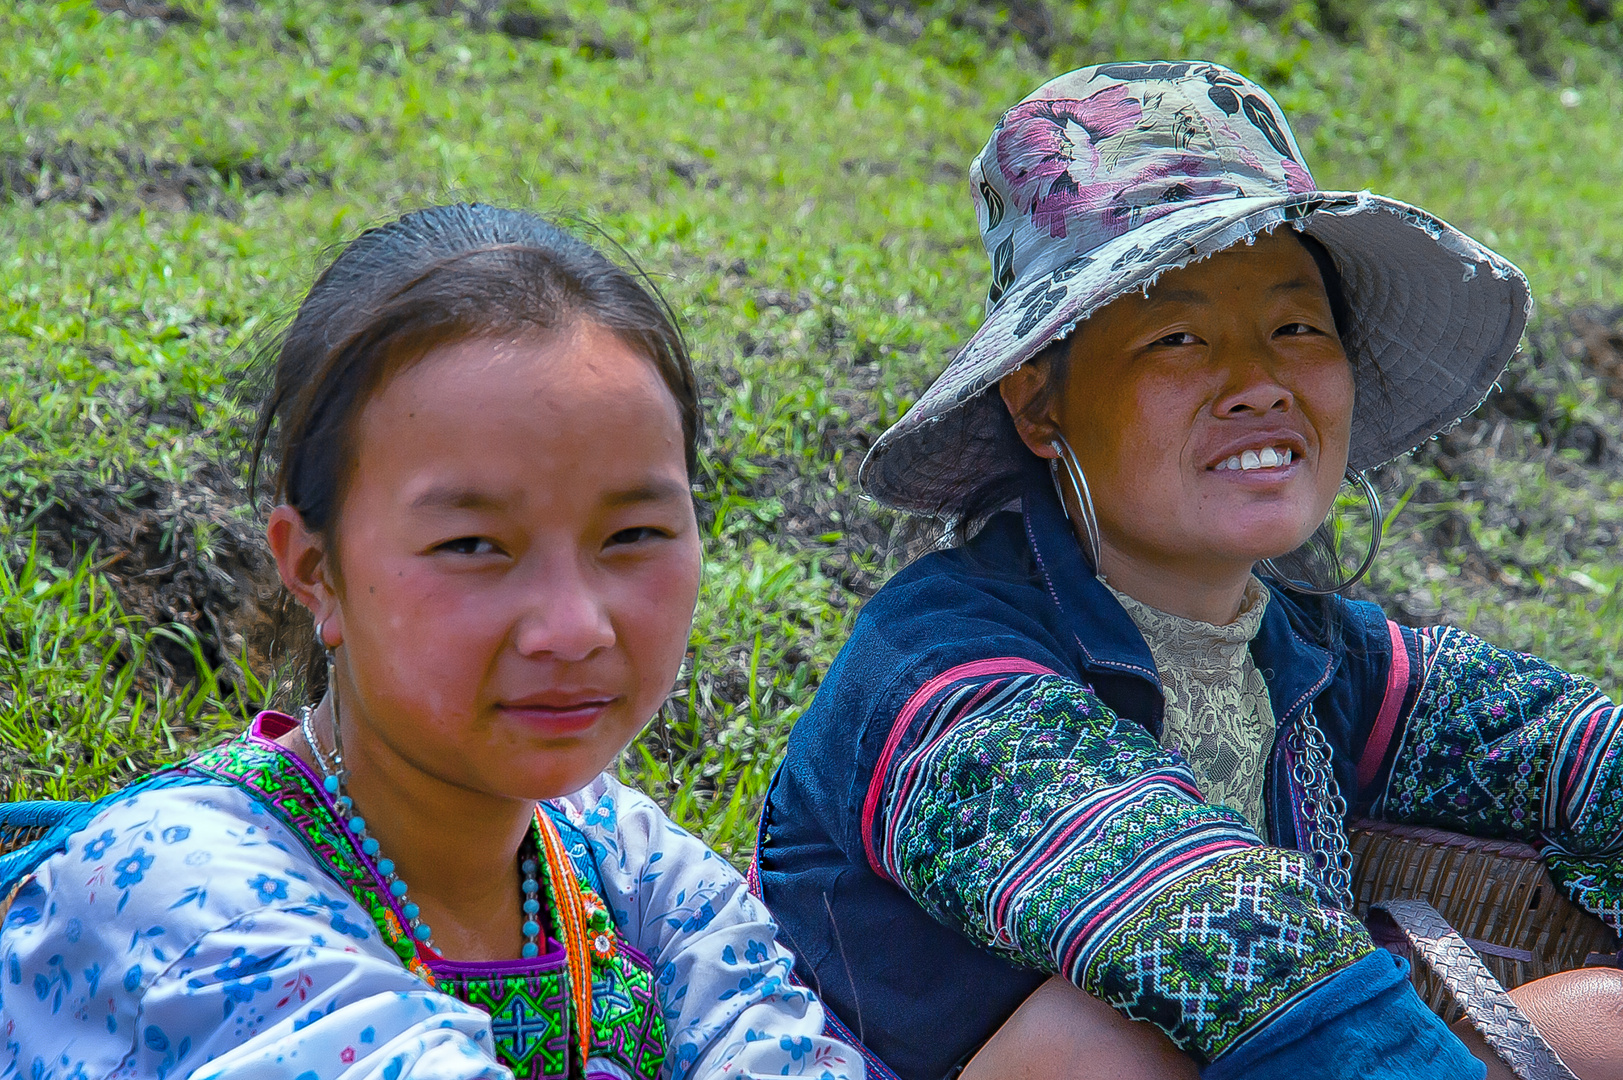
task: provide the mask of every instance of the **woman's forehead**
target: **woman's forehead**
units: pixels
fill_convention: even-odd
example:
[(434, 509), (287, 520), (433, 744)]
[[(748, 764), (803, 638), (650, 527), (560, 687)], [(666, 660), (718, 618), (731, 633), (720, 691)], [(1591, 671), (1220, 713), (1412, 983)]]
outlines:
[(1303, 278), (1322, 287), (1322, 280), (1311, 254), (1293, 231), (1277, 230), (1258, 237), (1251, 244), (1239, 243), (1198, 262), (1166, 272), (1149, 289), (1147, 298), (1194, 291), (1235, 291), (1242, 277), (1247, 284), (1258, 281), (1271, 285), (1288, 283)]

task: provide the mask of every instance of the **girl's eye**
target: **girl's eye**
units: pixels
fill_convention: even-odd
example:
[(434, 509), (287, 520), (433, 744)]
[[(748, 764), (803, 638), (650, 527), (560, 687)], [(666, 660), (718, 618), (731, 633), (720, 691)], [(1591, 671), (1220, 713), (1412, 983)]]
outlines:
[(1285, 336), (1298, 336), (1316, 334), (1322, 332), (1312, 325), (1301, 322), (1294, 322), (1281, 327), (1276, 333)]
[(495, 545), (484, 537), (458, 537), (437, 546), (436, 550), (461, 555), (477, 555), (490, 554), (496, 551)]
[(609, 546), (635, 544), (649, 540), (668, 537), (669, 533), (662, 529), (650, 526), (639, 526), (619, 530), (611, 535), (608, 542)]

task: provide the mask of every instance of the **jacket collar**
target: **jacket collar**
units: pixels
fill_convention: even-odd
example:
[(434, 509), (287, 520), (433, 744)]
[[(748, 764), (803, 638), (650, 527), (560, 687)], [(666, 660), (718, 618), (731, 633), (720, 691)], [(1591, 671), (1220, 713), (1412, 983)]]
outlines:
[(1161, 686), (1148, 645), (1128, 614), (1097, 576), (1084, 558), (1072, 527), (1053, 489), (1039, 483), (1029, 485), (1022, 503), (1026, 534), (1046, 586), (1080, 651), (1084, 667), (1119, 672), (1147, 680), (1159, 691)]
[[(1045, 584), (1077, 646), (1084, 670), (1106, 671), (1139, 678), (1151, 684), (1159, 695), (1161, 686), (1149, 648), (1131, 617), (1087, 564), (1070, 523), (1050, 485), (1032, 483), (1021, 500), (1025, 532)], [(1285, 725), (1329, 684), (1336, 662), (1329, 651), (1307, 640), (1295, 625), (1306, 617), (1297, 602), (1269, 581), (1271, 598), (1257, 635), (1251, 644), (1252, 657), (1267, 684), (1276, 723)]]

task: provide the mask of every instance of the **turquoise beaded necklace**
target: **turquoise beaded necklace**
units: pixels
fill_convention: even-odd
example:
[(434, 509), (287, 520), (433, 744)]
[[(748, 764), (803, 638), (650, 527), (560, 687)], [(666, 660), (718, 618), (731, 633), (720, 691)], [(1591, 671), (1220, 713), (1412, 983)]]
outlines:
[[(300, 729), (323, 775), (323, 789), (332, 797), (342, 822), (355, 839), (362, 852), (373, 860), (389, 891), (399, 904), (413, 939), (436, 956), (442, 955), (432, 942), (431, 926), (421, 920), (420, 906), (409, 900), (407, 883), (397, 875), (394, 861), (381, 855), (380, 843), (369, 835), (365, 819), (355, 811), (354, 802), (345, 789), (348, 773), (344, 766), (338, 730), (337, 694), (334, 687), (334, 749), (329, 757), (315, 736), (312, 723), (313, 709), (307, 705), (300, 710)], [(533, 840), (526, 843), (532, 850), (522, 853), (521, 863), (524, 922), (521, 927), (523, 938), (521, 957), (529, 960), (539, 955), (540, 913), (538, 861), (534, 853)]]

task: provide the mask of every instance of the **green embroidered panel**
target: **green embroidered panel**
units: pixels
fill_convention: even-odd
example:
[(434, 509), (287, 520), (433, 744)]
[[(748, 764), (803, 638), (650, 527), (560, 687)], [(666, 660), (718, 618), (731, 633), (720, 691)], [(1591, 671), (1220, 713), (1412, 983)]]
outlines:
[[(550, 873), (544, 876), (548, 920), (554, 935), (546, 952), (522, 971), (461, 972), (458, 966), (420, 955), (372, 863), (359, 851), (312, 775), (292, 754), (247, 736), (197, 754), (174, 768), (178, 771), (207, 777), (247, 790), (289, 828), (370, 916), (401, 963), (431, 986), (490, 1014), (498, 1058), (521, 1080), (580, 1080), (585, 1071), (573, 1046), (569, 977), (557, 934), (558, 906)], [(664, 1060), (666, 1029), (649, 962), (621, 941), (610, 958), (593, 958), (590, 1058), (608, 1061), (645, 1080), (656, 1080)], [(572, 886), (590, 892), (576, 866)], [(491, 966), (510, 970), (517, 961)]]

